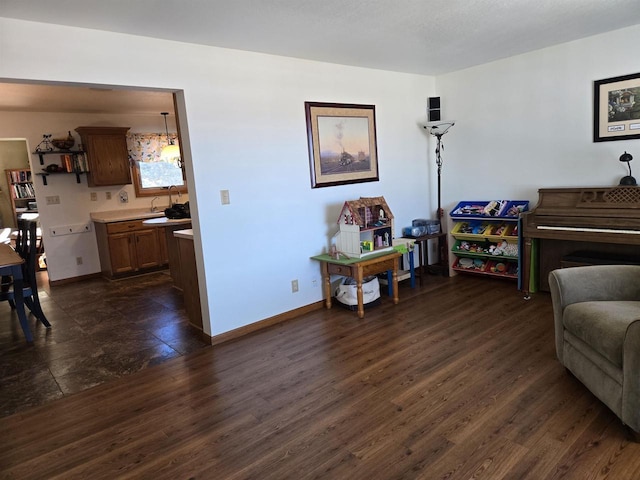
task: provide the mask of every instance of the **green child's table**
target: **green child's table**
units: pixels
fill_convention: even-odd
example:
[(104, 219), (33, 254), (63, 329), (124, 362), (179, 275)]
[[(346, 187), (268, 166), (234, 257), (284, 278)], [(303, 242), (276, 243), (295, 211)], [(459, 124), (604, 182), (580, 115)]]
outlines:
[(389, 271), (392, 271), (393, 299), (394, 304), (399, 303), (398, 284), (398, 277), (399, 259), (402, 254), (395, 250), (390, 252), (386, 252), (379, 254), (373, 254), (362, 259), (341, 257), (340, 259), (336, 259), (327, 254), (319, 255), (311, 257), (312, 259), (320, 262), (323, 279), (323, 284), (326, 309), (332, 308), (330, 275), (339, 275), (351, 277), (356, 280), (358, 306), (357, 313), (359, 318), (364, 318), (364, 312), (362, 284), (364, 278), (368, 276)]

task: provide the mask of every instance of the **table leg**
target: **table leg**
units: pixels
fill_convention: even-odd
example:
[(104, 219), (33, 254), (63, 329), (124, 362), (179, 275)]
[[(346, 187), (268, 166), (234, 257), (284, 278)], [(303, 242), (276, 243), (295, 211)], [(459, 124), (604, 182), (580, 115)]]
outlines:
[(356, 280), (357, 284), (357, 296), (358, 308), (357, 312), (359, 318), (364, 318), (363, 290), (362, 285), (363, 280), (363, 276), (362, 269), (359, 267), (357, 270)]
[(33, 337), (28, 322), (25, 311), (23, 292), (23, 283), (21, 266), (19, 265), (15, 267), (12, 267), (13, 274), (14, 302), (15, 300), (16, 310), (21, 326), (27, 342), (29, 344), (33, 343)]
[[(425, 265), (428, 260), (428, 256), (429, 255), (425, 255), (425, 251), (427, 247), (427, 240), (418, 241), (419, 245), (419, 264), (418, 268), (420, 272), (419, 277), (421, 287), (423, 284), (423, 278), (426, 273), (426, 265)], [(427, 257), (425, 261), (425, 256)]]
[(331, 291), (330, 276), (328, 270), (328, 264), (325, 262), (321, 262), (321, 269), (323, 280), (323, 284), (325, 300), (325, 305), (327, 309), (332, 309)]
[(415, 288), (415, 275), (414, 254), (414, 249), (412, 248), (409, 252), (408, 257), (409, 255), (410, 275), (410, 279), (411, 289)]
[(398, 276), (399, 258), (395, 258), (394, 261), (394, 266), (392, 274), (393, 294), (393, 300), (394, 304), (399, 304)]

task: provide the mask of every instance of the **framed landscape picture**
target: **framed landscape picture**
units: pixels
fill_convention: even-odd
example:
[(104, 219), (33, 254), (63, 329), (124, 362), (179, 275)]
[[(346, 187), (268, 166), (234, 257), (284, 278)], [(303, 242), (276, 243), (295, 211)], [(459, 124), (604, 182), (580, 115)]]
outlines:
[(375, 115), (375, 105), (363, 105), (311, 102), (305, 102), (305, 108), (312, 188), (316, 188), (362, 182), (379, 181), (378, 168)]
[(640, 73), (610, 78), (594, 82), (594, 142), (636, 139), (640, 138)]

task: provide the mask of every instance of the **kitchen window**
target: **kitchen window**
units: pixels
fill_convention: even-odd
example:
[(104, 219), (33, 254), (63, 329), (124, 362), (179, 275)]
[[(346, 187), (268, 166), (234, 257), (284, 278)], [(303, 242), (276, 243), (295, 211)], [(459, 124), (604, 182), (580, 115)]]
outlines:
[(169, 186), (175, 185), (180, 193), (186, 193), (187, 189), (183, 162), (180, 156), (165, 158), (161, 157), (161, 151), (171, 139), (174, 144), (178, 144), (177, 134), (169, 134), (169, 138), (165, 134), (147, 133), (131, 133), (126, 136), (130, 161), (132, 165), (134, 187), (137, 197), (161, 195), (166, 195)]

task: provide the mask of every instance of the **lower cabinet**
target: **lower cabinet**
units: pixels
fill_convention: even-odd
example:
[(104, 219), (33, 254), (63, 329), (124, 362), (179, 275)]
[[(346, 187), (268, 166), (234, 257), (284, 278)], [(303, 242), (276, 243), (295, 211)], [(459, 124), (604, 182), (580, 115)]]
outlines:
[(106, 223), (96, 223), (96, 233), (102, 273), (111, 278), (139, 273), (156, 269), (167, 264), (166, 243), (162, 228), (145, 226), (140, 220)]
[(200, 330), (203, 330), (203, 325), (198, 281), (193, 237), (180, 236), (176, 238), (179, 261), (183, 268), (180, 271), (180, 283), (184, 295), (185, 309), (191, 324)]

